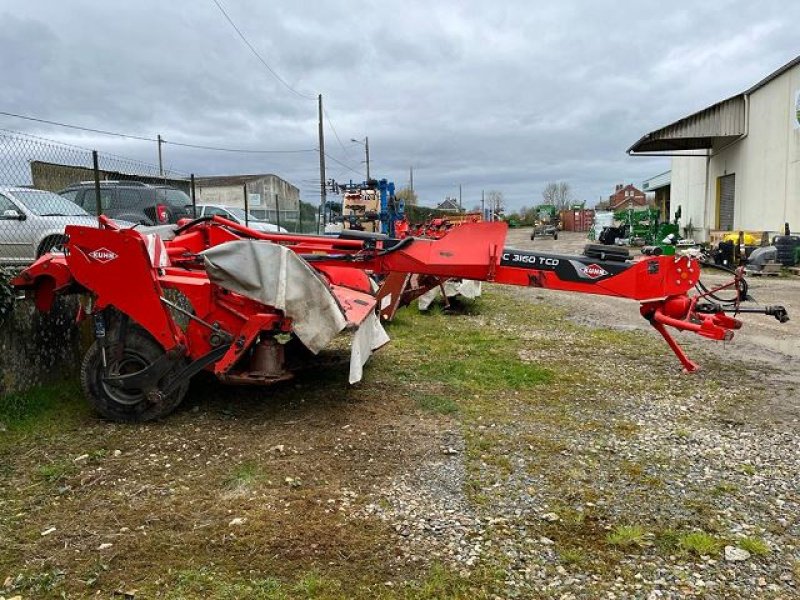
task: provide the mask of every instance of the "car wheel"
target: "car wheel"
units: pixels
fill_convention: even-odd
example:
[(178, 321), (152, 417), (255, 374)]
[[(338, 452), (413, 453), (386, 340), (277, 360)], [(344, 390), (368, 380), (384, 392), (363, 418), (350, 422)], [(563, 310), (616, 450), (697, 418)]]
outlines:
[(67, 242), (67, 236), (63, 235), (52, 235), (45, 238), (40, 244), (37, 250), (36, 257), (37, 259), (45, 254), (61, 247)]

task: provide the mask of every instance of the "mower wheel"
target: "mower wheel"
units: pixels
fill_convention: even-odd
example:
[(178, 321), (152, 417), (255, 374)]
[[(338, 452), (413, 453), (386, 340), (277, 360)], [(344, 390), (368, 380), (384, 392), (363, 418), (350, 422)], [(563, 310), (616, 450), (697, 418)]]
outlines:
[[(179, 405), (188, 388), (188, 381), (183, 383), (166, 397), (158, 394), (147, 396), (143, 390), (122, 390), (103, 381), (106, 371), (103, 365), (102, 348), (96, 340), (90, 348), (84, 358), (81, 369), (81, 383), (85, 394), (96, 411), (104, 417), (117, 422), (134, 423), (150, 421), (168, 415)], [(114, 330), (109, 330), (109, 337), (111, 341), (106, 349), (106, 359), (108, 363), (108, 372), (114, 374), (129, 374), (139, 371), (148, 366), (164, 354), (164, 350), (144, 329), (134, 326), (128, 329), (121, 358), (112, 358), (114, 354), (113, 345), (118, 338)], [(184, 363), (180, 363), (163, 377), (159, 382), (159, 387), (165, 386)]]
[(553, 237), (554, 240), (557, 240), (558, 238), (558, 233), (556, 232), (554, 232)]
[(532, 240), (532, 242), (535, 238), (535, 231), (533, 231), (530, 236), (530, 240)]

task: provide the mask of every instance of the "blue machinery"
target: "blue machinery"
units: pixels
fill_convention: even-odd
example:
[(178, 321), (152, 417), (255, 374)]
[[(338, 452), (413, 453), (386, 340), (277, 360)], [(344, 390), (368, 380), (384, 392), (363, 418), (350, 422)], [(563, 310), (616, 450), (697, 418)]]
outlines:
[(397, 199), (395, 195), (395, 186), (394, 182), (388, 182), (385, 178), (377, 182), (380, 195), (380, 206), (381, 210), (379, 216), (381, 223), (381, 232), (394, 238), (395, 232), (395, 223), (404, 218), (404, 201)]
[[(353, 214), (342, 214), (341, 220), (349, 224), (351, 229), (359, 229), (359, 222), (364, 221), (380, 221), (380, 232), (391, 237), (395, 236), (395, 223), (403, 219), (405, 215), (404, 201), (397, 199), (395, 193), (395, 184), (384, 178), (380, 180), (372, 180), (356, 184), (351, 181), (347, 184), (340, 184), (333, 182), (332, 189), (339, 193), (359, 193), (369, 190), (377, 190), (379, 202), (379, 212), (365, 212), (360, 218)], [(344, 213), (346, 207), (342, 207)]]

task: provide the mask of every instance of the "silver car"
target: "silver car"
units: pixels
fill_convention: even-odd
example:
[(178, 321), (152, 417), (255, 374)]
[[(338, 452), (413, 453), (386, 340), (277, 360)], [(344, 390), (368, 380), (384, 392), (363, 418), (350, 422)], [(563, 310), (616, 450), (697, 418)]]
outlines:
[(69, 200), (52, 192), (27, 188), (11, 187), (0, 187), (0, 265), (24, 265), (29, 264), (42, 255), (60, 246), (65, 240), (64, 229), (68, 225), (98, 226), (97, 218), (89, 215), (86, 211)]
[(242, 208), (215, 204), (206, 204), (202, 205), (197, 205), (197, 218), (217, 215), (242, 225), (247, 221), (247, 226), (254, 230), (266, 233), (287, 233), (286, 229), (257, 218), (250, 213), (246, 213)]

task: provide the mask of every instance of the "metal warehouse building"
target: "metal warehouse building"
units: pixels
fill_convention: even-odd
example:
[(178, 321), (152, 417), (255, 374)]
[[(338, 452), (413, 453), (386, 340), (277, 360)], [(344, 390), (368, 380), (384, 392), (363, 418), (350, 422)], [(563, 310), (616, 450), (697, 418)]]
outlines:
[(745, 91), (645, 135), (628, 150), (630, 155), (659, 153), (673, 156), (667, 215), (682, 207), (682, 225), (692, 225), (694, 238), (703, 241), (715, 230), (740, 230), (782, 232), (785, 223), (789, 222), (794, 232), (800, 229), (800, 55)]
[(244, 175), (201, 177), (195, 179), (198, 204), (219, 204), (232, 207), (245, 208), (244, 193), (245, 185), (247, 190), (249, 211), (256, 217), (276, 223), (278, 208), (280, 212), (280, 221), (298, 220), (299, 210), (299, 189), (287, 181), (273, 174), (257, 174), (253, 175)]

